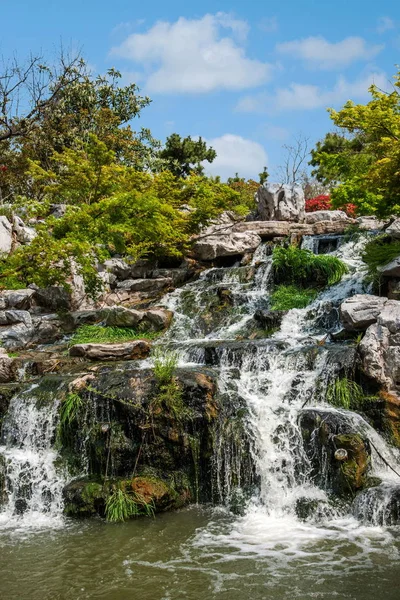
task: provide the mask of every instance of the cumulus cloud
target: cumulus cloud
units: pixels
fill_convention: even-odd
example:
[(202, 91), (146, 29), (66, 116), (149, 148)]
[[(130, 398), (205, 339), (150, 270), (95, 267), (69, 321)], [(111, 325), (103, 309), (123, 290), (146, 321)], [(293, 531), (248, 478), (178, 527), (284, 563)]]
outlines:
[(281, 43), (276, 46), (276, 50), (280, 53), (290, 56), (295, 59), (302, 59), (307, 67), (324, 70), (331, 70), (345, 67), (356, 61), (363, 60), (370, 60), (378, 54), (384, 46), (378, 45), (373, 45), (369, 46), (363, 38), (357, 37), (349, 37), (339, 42), (331, 43), (321, 36), (315, 37), (309, 37), (304, 39)]
[(377, 33), (382, 34), (389, 30), (395, 29), (395, 25), (394, 20), (386, 16), (383, 16), (378, 19), (377, 28)]
[(292, 83), (286, 88), (278, 88), (274, 94), (263, 93), (245, 97), (240, 100), (236, 108), (240, 112), (255, 112), (262, 113), (301, 110), (309, 110), (342, 104), (350, 99), (362, 99), (368, 96), (368, 89), (372, 83), (383, 89), (387, 86), (387, 77), (382, 73), (373, 73), (352, 82), (348, 81), (343, 77), (339, 77), (334, 87), (330, 89), (324, 89), (315, 85)]
[(206, 162), (204, 164), (207, 174), (212, 175), (219, 175), (224, 179), (235, 175), (236, 171), (241, 177), (250, 178), (256, 178), (257, 176), (268, 163), (268, 158), (265, 149), (261, 144), (234, 134), (225, 134), (223, 136), (208, 140), (207, 143), (213, 147), (217, 153), (216, 159), (210, 164)]
[(246, 57), (244, 42), (248, 34), (248, 23), (221, 12), (214, 15), (208, 14), (199, 19), (188, 19), (181, 17), (174, 23), (159, 21), (144, 33), (134, 33), (128, 36), (122, 44), (112, 49), (111, 53), (141, 64), (145, 71), (146, 88), (149, 92), (168, 93), (206, 93), (218, 89), (239, 90), (257, 86), (269, 80), (273, 69), (272, 65)]

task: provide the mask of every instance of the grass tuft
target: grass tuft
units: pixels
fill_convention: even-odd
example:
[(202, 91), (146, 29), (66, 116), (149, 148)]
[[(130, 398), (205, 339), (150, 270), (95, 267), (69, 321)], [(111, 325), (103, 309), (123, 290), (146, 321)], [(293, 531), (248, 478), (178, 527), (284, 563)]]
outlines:
[(107, 521), (112, 522), (123, 522), (133, 517), (136, 517), (141, 515), (154, 516), (154, 504), (146, 502), (142, 496), (136, 492), (132, 491), (127, 491), (119, 487), (115, 487), (107, 498), (105, 511)]
[(364, 393), (361, 387), (355, 382), (345, 377), (338, 378), (328, 385), (326, 393), (326, 400), (334, 406), (343, 408), (348, 410), (352, 407), (360, 406), (364, 398)]
[(113, 327), (94, 325), (83, 325), (76, 330), (69, 342), (70, 346), (77, 344), (90, 343), (114, 343), (139, 339), (152, 339), (156, 338), (158, 334), (154, 332), (139, 332), (131, 328)]
[(284, 310), (299, 309), (307, 307), (316, 297), (318, 295), (318, 291), (312, 288), (308, 288), (302, 289), (298, 288), (294, 285), (278, 285), (271, 295), (271, 310)]

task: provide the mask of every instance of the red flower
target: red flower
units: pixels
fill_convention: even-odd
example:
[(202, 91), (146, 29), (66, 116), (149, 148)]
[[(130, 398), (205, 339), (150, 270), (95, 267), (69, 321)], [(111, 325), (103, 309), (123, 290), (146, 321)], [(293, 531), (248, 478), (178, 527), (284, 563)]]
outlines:
[(316, 197), (305, 201), (305, 208), (306, 212), (313, 212), (323, 210), (331, 210), (331, 203), (329, 195), (320, 195)]
[(8, 169), (8, 167), (4, 165), (0, 165), (0, 171), (3, 172), (7, 171)]

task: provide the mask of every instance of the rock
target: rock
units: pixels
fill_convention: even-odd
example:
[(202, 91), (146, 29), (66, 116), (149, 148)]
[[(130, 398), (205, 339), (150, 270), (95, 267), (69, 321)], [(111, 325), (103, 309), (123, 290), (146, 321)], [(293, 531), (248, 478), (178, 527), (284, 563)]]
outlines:
[(394, 259), (385, 265), (382, 266), (377, 269), (383, 277), (396, 277), (400, 278), (400, 256), (399, 256)]
[(261, 238), (257, 233), (251, 232), (238, 233), (230, 231), (228, 232), (222, 232), (217, 235), (210, 235), (198, 240), (193, 243), (193, 253), (197, 259), (207, 261), (215, 260), (217, 258), (230, 256), (243, 255), (249, 252), (253, 252), (261, 243)]
[(146, 311), (144, 317), (156, 331), (159, 331), (168, 328), (171, 322), (173, 317), (173, 313), (167, 309), (159, 308), (154, 308)]
[(50, 216), (52, 216), (57, 219), (62, 218), (66, 213), (67, 208), (67, 204), (52, 204), (50, 207)]
[(123, 290), (133, 292), (157, 292), (169, 287), (172, 285), (172, 278), (158, 278), (156, 279), (129, 279), (125, 281), (118, 283), (117, 288)]
[(272, 220), (293, 221), (300, 222), (304, 220), (305, 208), (305, 201), (303, 189), (297, 185), (292, 186), (266, 183), (258, 189), (256, 196), (258, 206), (258, 210), (261, 220), (272, 221)]
[(0, 218), (0, 254), (9, 254), (11, 250), (13, 240), (12, 233), (12, 225), (6, 217), (2, 215)]
[(305, 214), (305, 224), (312, 224), (317, 223), (323, 221), (333, 222), (338, 221), (347, 221), (348, 218), (345, 212), (340, 210), (323, 210), (319, 211), (311, 212)]
[(70, 295), (64, 287), (58, 286), (50, 286), (46, 288), (39, 288), (34, 291), (34, 300), (39, 306), (52, 311), (65, 311), (70, 309)]
[(130, 277), (131, 267), (124, 260), (116, 258), (112, 258), (104, 262), (104, 267), (113, 275), (120, 280), (128, 279)]
[(92, 343), (74, 345), (69, 349), (70, 356), (87, 358), (94, 360), (102, 360), (106, 361), (111, 360), (124, 360), (141, 359), (145, 358), (149, 355), (151, 347), (148, 341), (142, 340), (136, 340), (127, 342), (110, 344)]
[(25, 225), (21, 218), (14, 214), (13, 219), (13, 229), (16, 235), (17, 240), (22, 244), (30, 244), (37, 235), (37, 233), (35, 229), (31, 227), (25, 226)]
[(388, 390), (391, 386), (391, 381), (386, 372), (385, 355), (389, 345), (389, 334), (388, 330), (373, 323), (367, 330), (359, 345), (359, 350), (362, 360), (363, 371), (372, 379)]
[(133, 309), (129, 309), (121, 306), (114, 306), (105, 308), (99, 311), (99, 315), (104, 322), (104, 326), (125, 327), (135, 328), (142, 320), (144, 315), (142, 311), (138, 311)]
[(9, 357), (4, 349), (0, 349), (0, 383), (8, 383), (16, 380), (16, 375), (17, 369), (16, 367), (16, 363), (14, 359)]
[(400, 524), (400, 486), (393, 483), (385, 483), (380, 485), (367, 489), (357, 494), (352, 506), (352, 511), (354, 515), (359, 521), (377, 526), (395, 526)]
[[(302, 433), (305, 449), (312, 469), (310, 474), (317, 485), (340, 496), (347, 496), (368, 485), (368, 472), (370, 465), (370, 459), (371, 451), (369, 442), (356, 430), (354, 425), (347, 415), (331, 410), (309, 409), (303, 409), (299, 416), (299, 423)], [(340, 454), (341, 460), (337, 460), (337, 449), (343, 450)]]
[(243, 222), (235, 224), (231, 231), (234, 232), (250, 232), (258, 234), (261, 238), (269, 240), (280, 237), (297, 236), (307, 235), (308, 236), (314, 235), (343, 234), (351, 224), (355, 224), (355, 220), (346, 218), (346, 220), (334, 221), (320, 221), (312, 224), (300, 223), (285, 221), (259, 221)]
[(395, 300), (387, 300), (383, 308), (378, 317), (378, 324), (387, 328), (391, 334), (398, 334), (400, 331), (400, 302)]
[(400, 239), (400, 218), (397, 218), (392, 222), (386, 230), (385, 233), (395, 239)]
[(367, 329), (369, 325), (377, 322), (378, 317), (389, 299), (367, 294), (356, 294), (343, 302), (340, 308), (340, 314), (342, 322), (345, 328), (350, 331), (363, 331)]
[(269, 329), (279, 328), (285, 315), (286, 315), (288, 311), (282, 310), (263, 310), (261, 309), (256, 311), (254, 315), (254, 319), (260, 323), (264, 328)]
[(390, 279), (388, 282), (388, 298), (391, 299), (400, 301), (400, 279), (395, 278), (397, 279)]
[(7, 310), (5, 311), (0, 311), (0, 326), (13, 325), (19, 323), (23, 323), (27, 327), (32, 327), (32, 319), (30, 314), (28, 311), (18, 310)]
[(23, 289), (19, 290), (7, 290), (0, 293), (0, 309), (8, 308), (13, 309), (28, 310), (32, 308), (33, 302), (34, 290), (30, 289)]
[(383, 229), (386, 223), (385, 221), (380, 220), (376, 217), (372, 216), (361, 216), (356, 219), (360, 230), (364, 230), (377, 231)]

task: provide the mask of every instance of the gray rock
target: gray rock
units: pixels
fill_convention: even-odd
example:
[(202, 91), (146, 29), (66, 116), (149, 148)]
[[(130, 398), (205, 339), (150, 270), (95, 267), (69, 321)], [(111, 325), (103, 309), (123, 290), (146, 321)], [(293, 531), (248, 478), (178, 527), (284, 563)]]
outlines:
[(66, 213), (67, 208), (67, 204), (63, 204), (59, 203), (61, 204), (52, 204), (50, 207), (50, 215), (54, 217), (55, 218), (62, 218)]
[(394, 278), (396, 279), (390, 279), (388, 282), (388, 297), (389, 299), (400, 300), (400, 279)]
[(371, 231), (377, 231), (383, 229), (386, 223), (385, 221), (380, 220), (376, 217), (372, 216), (361, 216), (356, 219), (360, 230)]
[(367, 330), (358, 347), (362, 361), (363, 370), (369, 377), (381, 385), (388, 389), (392, 388), (392, 383), (387, 371), (385, 356), (389, 345), (389, 333), (388, 329), (373, 323)]
[(99, 315), (104, 322), (104, 324), (108, 326), (123, 327), (130, 327), (134, 328), (142, 321), (143, 317), (143, 312), (132, 309), (127, 308), (120, 306), (114, 306), (105, 308), (99, 311)]
[(117, 258), (112, 258), (104, 262), (104, 266), (110, 273), (116, 277), (116, 279), (122, 280), (126, 279), (130, 277), (131, 269), (130, 265), (127, 264), (124, 260)]
[(365, 330), (371, 325), (376, 323), (380, 314), (388, 300), (387, 298), (364, 294), (358, 294), (345, 300), (342, 304), (340, 310), (341, 319), (344, 326), (348, 331), (361, 331)]
[(305, 202), (304, 193), (302, 187), (297, 185), (292, 186), (266, 183), (258, 189), (256, 196), (258, 206), (258, 210), (261, 220), (295, 221), (299, 222), (303, 221), (305, 212)]
[(396, 334), (400, 332), (400, 302), (395, 300), (387, 300), (382, 310), (379, 315), (377, 320), (378, 324), (387, 328), (391, 334)]
[(400, 218), (397, 218), (397, 219), (393, 221), (389, 227), (387, 228), (385, 232), (392, 237), (396, 239), (400, 239)]
[(0, 312), (0, 325), (2, 326), (13, 325), (19, 323), (23, 323), (27, 327), (32, 327), (32, 317), (28, 311), (20, 310), (6, 310)]
[(385, 265), (378, 267), (378, 270), (383, 277), (400, 277), (400, 256), (399, 256), (394, 259)]
[(33, 303), (34, 289), (22, 289), (20, 290), (7, 290), (0, 293), (0, 309), (9, 308), (15, 309), (28, 310), (32, 307)]
[(70, 295), (66, 289), (60, 286), (50, 286), (46, 288), (40, 288), (34, 291), (34, 300), (39, 306), (52, 311), (64, 311), (69, 309), (71, 300)]
[(193, 252), (196, 258), (200, 260), (208, 261), (223, 257), (239, 255), (243, 255), (249, 252), (253, 252), (261, 243), (261, 237), (256, 233), (250, 231), (241, 233), (231, 231), (227, 233), (222, 232), (216, 235), (211, 235), (195, 241), (193, 247)]
[(9, 357), (4, 349), (0, 349), (0, 383), (8, 383), (16, 380), (16, 376), (17, 370), (15, 360)]
[(81, 344), (70, 347), (70, 356), (87, 358), (94, 360), (103, 360), (107, 361), (125, 359), (123, 360), (140, 359), (146, 358), (149, 355), (151, 347), (148, 341), (142, 340), (133, 341), (116, 344)]
[(11, 250), (13, 238), (12, 235), (12, 225), (9, 221), (6, 216), (0, 216), (0, 254), (9, 254)]
[(144, 316), (145, 320), (149, 322), (153, 329), (157, 331), (165, 329), (170, 325), (173, 316), (172, 312), (166, 309), (160, 308), (154, 308), (146, 311)]
[(134, 292), (157, 292), (171, 286), (172, 284), (172, 278), (158, 278), (156, 279), (132, 279), (120, 282), (117, 286), (118, 289)]
[(338, 210), (320, 210), (322, 211), (317, 211), (305, 214), (305, 223), (310, 224), (319, 223), (317, 222), (326, 221), (332, 222), (339, 221), (344, 221), (348, 220), (348, 217), (344, 211)]
[(31, 227), (25, 226), (25, 225), (21, 218), (14, 214), (13, 219), (13, 229), (16, 235), (17, 240), (22, 244), (30, 244), (37, 235), (37, 233), (35, 229)]

